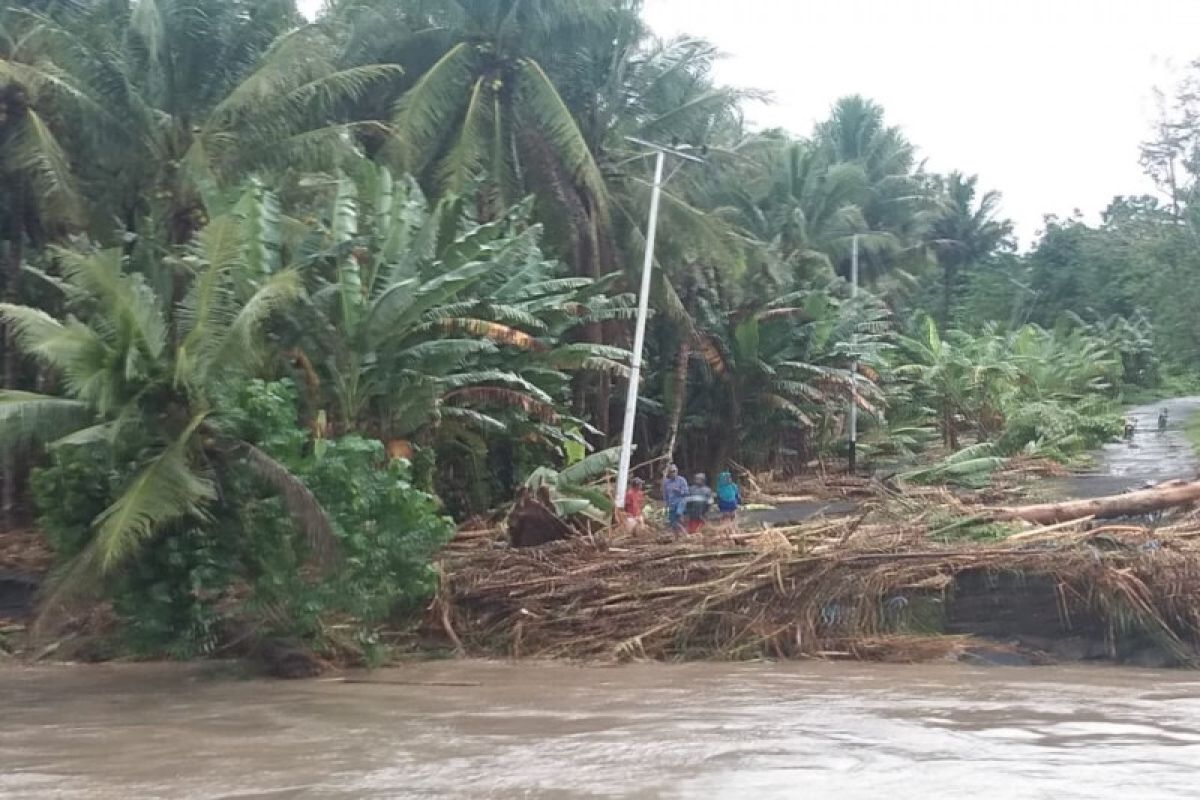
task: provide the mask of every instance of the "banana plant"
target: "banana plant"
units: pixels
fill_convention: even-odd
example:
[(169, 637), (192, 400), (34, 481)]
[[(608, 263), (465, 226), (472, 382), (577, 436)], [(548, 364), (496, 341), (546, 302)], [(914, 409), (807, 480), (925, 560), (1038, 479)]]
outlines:
[(620, 448), (611, 448), (594, 453), (580, 461), (560, 471), (545, 467), (540, 467), (532, 472), (525, 482), (525, 486), (532, 490), (547, 488), (556, 514), (564, 519), (579, 514), (600, 523), (607, 523), (611, 517), (614, 506), (611, 497), (605, 492), (590, 485), (595, 481), (608, 475), (618, 463)]
[(539, 226), (527, 224), (529, 204), (518, 204), (490, 222), (474, 219), (463, 201), (450, 195), (431, 207), (413, 178), (395, 179), (388, 170), (362, 161), (352, 177), (343, 174), (330, 185), (332, 199), (325, 220), (309, 230), (301, 256), (310, 280), (311, 300), (288, 333), (297, 356), (321, 388), (320, 404), (328, 403), (336, 424), (390, 440), (405, 439), (439, 426), (512, 433), (511, 424), (523, 424), (537, 435), (562, 438), (563, 405), (571, 374), (585, 369), (622, 374), (627, 353), (616, 348), (569, 341), (572, 329), (601, 320), (620, 318), (632, 312), (628, 300), (606, 296), (611, 281), (560, 277), (558, 265), (541, 255)]

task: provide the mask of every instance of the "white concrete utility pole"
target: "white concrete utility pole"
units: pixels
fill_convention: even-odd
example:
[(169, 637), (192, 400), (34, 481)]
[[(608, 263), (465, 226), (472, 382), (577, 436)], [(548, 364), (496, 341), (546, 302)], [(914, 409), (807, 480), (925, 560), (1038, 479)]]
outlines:
[(667, 157), (672, 156), (686, 161), (704, 163), (704, 159), (689, 152), (692, 148), (687, 145), (673, 144), (669, 147), (627, 136), (628, 141), (648, 151), (639, 157), (655, 154), (655, 164), (645, 249), (629, 381), (624, 418), (615, 500), (617, 508), (624, 508), (625, 499), (629, 476), (647, 316), (660, 199), (662, 187), (674, 173), (664, 179), (664, 170)]

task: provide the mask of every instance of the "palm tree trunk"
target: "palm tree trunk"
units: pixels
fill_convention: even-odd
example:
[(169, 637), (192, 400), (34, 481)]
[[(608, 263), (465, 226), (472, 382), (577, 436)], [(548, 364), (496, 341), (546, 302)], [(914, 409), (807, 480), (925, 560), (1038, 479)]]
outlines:
[(668, 462), (672, 461), (677, 444), (678, 433), (685, 404), (687, 383), (688, 363), (690, 356), (690, 347), (686, 341), (680, 345), (676, 367), (674, 393), (667, 444), (664, 449), (663, 454)]
[(940, 324), (943, 333), (949, 328), (952, 308), (954, 291), (953, 286), (957, 277), (957, 267), (948, 260), (943, 266), (943, 293)]
[(958, 450), (958, 439), (954, 419), (954, 412), (952, 406), (946, 405), (943, 410), (943, 418), (944, 440), (947, 446), (952, 452)]

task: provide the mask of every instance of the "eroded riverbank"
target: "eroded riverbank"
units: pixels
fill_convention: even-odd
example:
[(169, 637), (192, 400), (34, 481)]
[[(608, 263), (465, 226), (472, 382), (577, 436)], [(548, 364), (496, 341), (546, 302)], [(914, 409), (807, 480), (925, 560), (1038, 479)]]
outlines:
[(955, 665), (883, 666), (823, 663), (635, 665), (616, 668), (452, 661), (378, 672), (365, 683), (238, 681), (203, 668), (172, 665), (0, 668), (0, 796), (17, 800), (52, 797), (68, 800), (266, 798), (597, 798), (951, 797), (1060, 798), (1179, 798), (1194, 794), (1194, 767), (1200, 752), (1200, 678), (1188, 673), (1105, 668), (975, 669)]

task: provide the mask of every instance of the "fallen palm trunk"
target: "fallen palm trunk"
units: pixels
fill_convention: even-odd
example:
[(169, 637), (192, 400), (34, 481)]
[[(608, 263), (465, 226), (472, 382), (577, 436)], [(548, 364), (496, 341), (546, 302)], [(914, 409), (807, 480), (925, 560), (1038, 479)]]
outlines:
[(1148, 489), (1117, 495), (1081, 500), (1012, 507), (1001, 507), (988, 512), (991, 518), (998, 521), (1020, 520), (1041, 525), (1050, 525), (1086, 517), (1103, 518), (1138, 516), (1188, 504), (1200, 500), (1200, 482), (1173, 481)]

